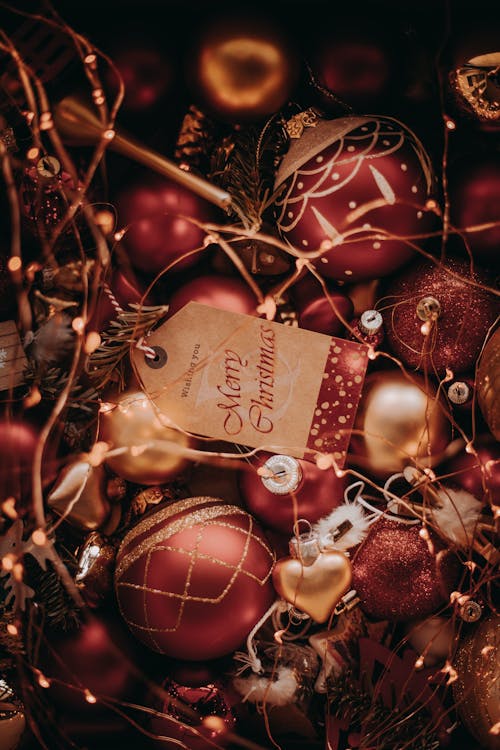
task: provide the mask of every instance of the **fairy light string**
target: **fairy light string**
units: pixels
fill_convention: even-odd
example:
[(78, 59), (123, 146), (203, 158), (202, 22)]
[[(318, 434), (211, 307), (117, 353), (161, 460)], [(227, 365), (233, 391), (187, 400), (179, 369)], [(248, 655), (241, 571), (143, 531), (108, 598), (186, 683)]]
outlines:
[[(10, 55), (16, 67), (27, 103), (26, 118), (31, 128), (32, 146), (27, 156), (34, 161), (46, 152), (45, 141), (72, 179), (72, 187), (65, 185), (66, 211), (58, 225), (49, 234), (42, 229), (40, 238), (44, 259), (58, 265), (56, 245), (63, 232), (70, 229), (82, 261), (87, 257), (75, 219), (77, 213), (82, 215), (96, 245), (96, 264), (91, 277), (82, 262), (81, 280), (83, 291), (81, 309), (73, 321), (75, 340), (67, 381), (40, 431), (33, 461), (33, 505), (36, 527), (31, 534), (31, 544), (45, 548), (67, 590), (83, 610), (85, 605), (69, 572), (52, 545), (53, 532), (61, 522), (48, 526), (43, 501), (42, 470), (44, 448), (57, 422), (63, 416), (71, 389), (82, 373), (85, 363), (98, 343), (87, 328), (104, 272), (109, 265), (112, 252), (98, 225), (95, 208), (88, 202), (87, 192), (115, 134), (115, 122), (124, 94), (124, 87), (118, 71), (114, 70), (120, 88), (114, 100), (108, 103), (98, 72), (97, 61), (113, 66), (112, 61), (85, 38), (75, 32), (52, 10), (52, 17), (44, 18), (11, 8), (12, 12), (45, 23), (66, 34), (72, 41), (90, 87), (90, 95), (101, 116), (102, 132), (94, 147), (83, 176), (79, 174), (54, 124), (51, 105), (43, 84), (29, 68), (5, 32), (0, 32), (0, 49)], [(265, 304), (265, 295), (232, 246), (230, 241), (242, 237), (260, 240), (291, 257), (296, 262), (292, 274), (274, 289), (271, 298), (281, 296), (303, 273), (310, 273), (318, 280), (326, 299), (347, 330), (354, 334), (352, 326), (341, 315), (328, 292), (324, 279), (312, 264), (330, 249), (326, 246), (305, 252), (263, 232), (211, 223), (204, 224), (184, 215), (206, 232), (206, 242), (170, 264), (150, 284), (141, 304), (160, 279), (184, 258), (196, 253), (203, 254), (211, 244), (218, 244), (252, 291), (270, 320), (274, 317), (272, 304)], [(461, 237), (473, 268), (472, 254), (465, 235), (500, 226), (500, 222), (487, 222), (459, 230), (450, 223), (447, 184), (447, 154), (456, 124), (442, 109), (443, 131), (442, 180), (444, 195), (443, 212), (436, 204), (414, 205), (421, 210), (434, 210), (442, 220), (442, 229), (425, 234), (398, 237), (373, 226), (369, 235), (374, 241), (396, 239), (439, 267), (443, 273), (497, 296), (499, 291), (469, 278), (463, 278), (444, 265), (446, 239), (453, 234)], [(9, 271), (16, 288), (19, 322), (24, 334), (32, 330), (33, 317), (24, 279), (27, 273), (21, 246), (19, 202), (13, 175), (13, 159), (0, 141), (0, 156), (10, 211), (11, 239)], [(192, 459), (222, 467), (233, 466), (258, 454), (265, 446), (236, 455), (219, 451), (186, 449), (176, 443), (165, 441), (165, 451), (176, 451)], [(366, 483), (376, 493), (385, 493), (404, 507), (406, 501), (352, 467), (341, 469), (332, 455), (311, 453), (307, 457), (315, 459), (319, 468)], [(473, 551), (469, 548), (467, 555), (476, 576), (466, 567), (462, 583), (471, 597), (487, 589), (494, 575), (491, 565), (473, 561)], [(443, 408), (450, 423), (470, 453), (478, 457), (476, 448), (475, 393), (472, 414), (472, 435), (468, 436), (449, 408), (442, 406), (439, 398), (444, 386), (453, 377), (452, 373), (439, 379), (435, 400)], [(2, 559), (3, 570), (13, 570), (18, 585), (23, 581), (23, 561), (15, 556)], [(65, 687), (78, 690), (90, 706), (96, 702), (111, 703), (84, 686), (78, 685), (78, 674), (74, 683)], [(442, 238), (442, 256), (438, 260), (417, 243), (431, 238)], [(356, 228), (342, 234), (342, 242), (346, 249), (362, 241)], [(35, 669), (32, 675), (41, 688), (49, 690), (54, 679)], [(9, 635), (23, 634), (21, 612), (15, 612), (16, 621), (7, 625)], [(403, 364), (387, 352), (375, 351), (372, 359), (381, 357), (396, 365), (410, 379)], [(257, 750), (258, 745), (229, 733), (228, 738), (239, 746)], [(456, 678), (450, 655), (443, 668), (449, 684)], [(434, 475), (428, 481), (437, 489), (454, 474)], [(6, 497), (2, 502), (2, 511), (9, 519), (15, 515), (14, 505)], [(118, 702), (114, 709), (143, 732), (142, 728), (122, 710), (131, 706)], [(423, 331), (422, 347), (439, 323), (437, 318)], [(372, 741), (389, 731), (394, 718), (387, 718)], [(399, 302), (379, 299), (375, 309), (395, 308)], [(120, 244), (129, 227), (117, 229), (113, 240)], [(265, 721), (272, 743), (279, 747), (272, 737), (267, 706), (264, 700)], [(479, 462), (484, 489), (488, 480), (488, 467)], [(423, 374), (427, 383), (438, 374), (425, 368)], [(454, 612), (451, 620), (458, 623), (458, 634), (464, 625)], [(175, 700), (164, 690), (161, 696), (175, 706)], [(439, 72), (441, 107), (444, 103), (442, 78)], [(146, 714), (152, 711), (148, 706), (132, 706)], [(271, 671), (271, 681), (279, 664), (278, 654)], [(424, 536), (427, 526), (433, 527), (432, 519), (424, 518)], [(112, 452), (103, 447), (99, 462)], [(498, 511), (489, 498), (497, 522)], [(295, 497), (294, 512), (297, 521), (298, 510)], [(362, 206), (357, 209), (359, 215), (368, 208)], [(158, 716), (172, 718), (170, 714), (154, 713)], [(189, 718), (199, 720), (193, 711)], [(245, 470), (254, 470), (247, 462)], [(409, 708), (419, 706), (416, 700)], [(471, 577), (466, 581), (467, 570)]]

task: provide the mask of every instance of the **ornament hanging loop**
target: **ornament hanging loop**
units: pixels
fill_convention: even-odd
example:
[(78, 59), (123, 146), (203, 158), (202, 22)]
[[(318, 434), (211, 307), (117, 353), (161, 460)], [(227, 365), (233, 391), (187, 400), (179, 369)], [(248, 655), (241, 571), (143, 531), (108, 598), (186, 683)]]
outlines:
[[(313, 564), (318, 557), (321, 551), (319, 539), (312, 529), (310, 522), (304, 519), (300, 519), (294, 523), (294, 532), (295, 536), (290, 540), (289, 545), (290, 555), (299, 560), (305, 566), (309, 566)], [(299, 533), (300, 523), (305, 524), (309, 531), (303, 533)]]

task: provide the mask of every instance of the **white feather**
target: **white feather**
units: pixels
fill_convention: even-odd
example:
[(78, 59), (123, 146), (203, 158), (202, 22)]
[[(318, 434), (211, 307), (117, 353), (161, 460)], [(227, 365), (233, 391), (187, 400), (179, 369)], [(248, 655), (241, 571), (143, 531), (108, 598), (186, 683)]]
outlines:
[[(361, 506), (355, 500), (354, 502), (341, 505), (333, 510), (329, 515), (319, 520), (314, 527), (313, 531), (319, 537), (322, 548), (328, 548), (337, 549), (342, 551), (358, 545), (363, 541), (367, 534), (370, 526), (371, 521)], [(330, 532), (346, 520), (353, 524), (351, 528), (333, 543)]]
[(284, 706), (296, 701), (297, 695), (298, 684), (293, 670), (287, 667), (279, 667), (277, 671), (277, 678), (274, 682), (265, 677), (259, 677), (253, 674), (247, 678), (236, 678), (233, 682), (235, 688), (243, 697), (244, 702), (247, 700), (253, 703), (265, 703), (277, 706)]
[(442, 535), (459, 546), (469, 546), (473, 539), (476, 525), (484, 505), (467, 491), (462, 489), (443, 488), (437, 490), (441, 503), (441, 507), (432, 507), (431, 512), (432, 520)]

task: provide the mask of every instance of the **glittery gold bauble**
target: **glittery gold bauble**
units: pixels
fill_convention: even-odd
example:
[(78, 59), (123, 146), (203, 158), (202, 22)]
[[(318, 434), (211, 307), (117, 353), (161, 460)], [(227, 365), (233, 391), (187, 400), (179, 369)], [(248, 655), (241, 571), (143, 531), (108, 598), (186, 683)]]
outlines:
[(386, 478), (392, 473), (401, 472), (405, 465), (412, 464), (422, 467), (432, 466), (443, 458), (442, 454), (450, 440), (450, 430), (448, 421), (432, 386), (426, 385), (423, 378), (415, 375), (411, 377), (398, 371), (381, 371), (373, 373), (366, 378), (351, 441), (352, 461), (377, 477)]
[(500, 327), (488, 341), (482, 353), (479, 364), (476, 381), (478, 402), (484, 417), (492, 433), (498, 441), (500, 438)]
[(101, 528), (107, 521), (111, 513), (111, 507), (105, 492), (105, 472), (102, 466), (93, 467), (88, 461), (86, 454), (82, 454), (77, 460), (64, 467), (60, 473), (55, 485), (48, 497), (48, 506), (74, 526), (89, 531)]
[(484, 748), (491, 750), (500, 750), (500, 734), (494, 732), (500, 721), (500, 661), (499, 657), (500, 629), (500, 618), (492, 615), (480, 623), (473, 633), (468, 636), (459, 646), (453, 665), (457, 673), (457, 678), (453, 685), (453, 693), (460, 716), (463, 722)]
[(178, 431), (163, 424), (150, 399), (142, 391), (133, 391), (121, 395), (101, 414), (100, 439), (110, 444), (111, 450), (124, 448), (123, 452), (106, 459), (108, 465), (116, 473), (127, 480), (140, 484), (151, 485), (159, 484), (178, 475), (187, 466), (187, 461), (183, 454), (183, 448), (190, 447), (192, 443), (189, 437)]

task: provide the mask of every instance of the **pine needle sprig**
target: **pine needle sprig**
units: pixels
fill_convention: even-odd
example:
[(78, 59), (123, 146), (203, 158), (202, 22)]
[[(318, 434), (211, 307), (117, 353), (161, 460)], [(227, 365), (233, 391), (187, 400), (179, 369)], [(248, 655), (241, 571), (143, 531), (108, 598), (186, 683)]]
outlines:
[(168, 306), (142, 306), (138, 304), (130, 304), (130, 310), (120, 312), (116, 320), (112, 321), (109, 328), (102, 335), (102, 343), (92, 354), (89, 358), (86, 369), (94, 387), (98, 390), (103, 388), (112, 376), (118, 378), (118, 387), (122, 391), (125, 385), (124, 363), (130, 349), (141, 337), (146, 335), (151, 329), (168, 312)]
[(410, 747), (414, 750), (439, 750), (440, 742), (427, 713), (423, 706), (419, 709), (400, 707), (396, 711), (385, 706), (381, 699), (374, 698), (370, 691), (363, 689), (350, 673), (345, 673), (334, 680), (329, 681), (328, 693), (330, 712), (339, 718), (348, 719), (351, 726), (361, 731), (362, 737), (361, 747), (378, 748), (378, 750), (397, 750), (403, 747)]

